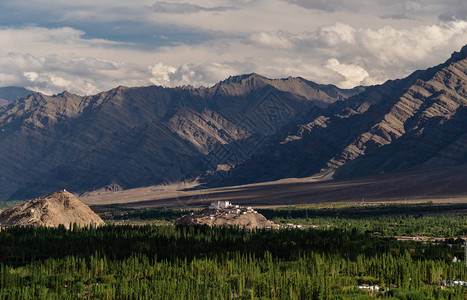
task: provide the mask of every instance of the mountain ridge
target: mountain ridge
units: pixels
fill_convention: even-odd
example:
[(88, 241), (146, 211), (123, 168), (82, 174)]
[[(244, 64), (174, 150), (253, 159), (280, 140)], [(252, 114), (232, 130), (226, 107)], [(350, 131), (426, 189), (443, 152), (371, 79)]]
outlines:
[[(256, 145), (259, 149), (268, 138), (297, 120), (306, 116), (310, 110), (319, 110), (330, 102), (339, 100), (318, 91), (306, 97), (292, 91), (298, 88), (306, 88), (307, 84), (299, 79), (292, 79), (280, 89), (276, 88), (265, 79), (255, 88), (251, 89), (251, 81), (259, 80), (257, 75), (251, 75), (242, 83), (219, 84), (210, 88), (166, 88), (157, 86), (130, 88), (121, 86), (92, 96), (80, 96), (65, 92), (51, 96), (35, 93), (8, 106), (0, 108), (0, 170), (3, 175), (0, 181), (0, 186), (3, 190), (3, 198), (22, 199), (33, 197), (38, 193), (44, 193), (59, 189), (83, 191), (102, 187), (114, 182), (126, 188), (184, 179), (187, 173), (202, 175), (207, 169), (217, 166), (209, 166), (205, 156), (221, 145), (232, 145), (238, 141), (248, 141), (259, 134), (265, 140)], [(277, 118), (265, 121), (264, 116), (271, 100), (285, 109), (285, 114)], [(237, 150), (230, 150), (239, 155), (247, 155)], [(252, 108), (258, 110), (251, 113)]]
[(91, 96), (79, 96), (64, 92), (50, 97), (37, 93), (0, 109), (0, 184), (3, 199), (24, 199), (37, 194), (65, 188), (79, 192), (102, 188), (112, 183), (126, 189), (163, 183), (199, 179), (211, 186), (223, 186), (268, 181), (291, 177), (305, 177), (321, 174), (326, 178), (350, 178), (388, 172), (402, 172), (424, 168), (436, 168), (467, 162), (464, 116), (467, 103), (467, 45), (443, 63), (425, 70), (416, 71), (405, 78), (386, 81), (380, 85), (343, 90), (331, 85), (321, 85), (299, 77), (272, 79), (253, 73), (230, 77), (211, 87), (119, 87)]
[[(297, 125), (295, 130), (282, 137), (245, 161), (218, 178), (210, 178), (211, 185), (218, 186), (275, 180), (288, 177), (307, 177), (318, 173), (327, 174), (337, 171), (337, 178), (347, 178), (372, 174), (378, 169), (375, 165), (382, 165), (387, 157), (381, 153), (378, 162), (370, 163), (371, 159), (366, 155), (383, 148), (416, 129), (417, 125), (423, 127), (437, 117), (447, 118), (467, 104), (465, 97), (467, 65), (467, 45), (459, 52), (454, 52), (446, 62), (423, 71), (416, 71), (404, 79), (390, 80), (381, 85), (368, 87), (365, 91), (349, 98), (345, 102), (339, 101), (330, 105), (321, 115), (311, 118), (311, 122)], [(443, 94), (451, 95), (454, 100), (450, 101), (443, 99)], [(357, 162), (368, 161), (366, 166), (356, 167)], [(393, 170), (405, 171), (401, 165)], [(396, 153), (402, 149), (392, 149), (392, 153)], [(438, 164), (442, 164), (438, 159)]]

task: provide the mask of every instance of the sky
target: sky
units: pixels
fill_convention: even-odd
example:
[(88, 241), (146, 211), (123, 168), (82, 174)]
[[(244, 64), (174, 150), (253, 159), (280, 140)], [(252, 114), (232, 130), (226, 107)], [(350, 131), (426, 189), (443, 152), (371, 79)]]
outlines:
[(63, 1), (49, 0), (28, 0), (14, 1), (0, 0), (0, 86), (21, 86), (48, 94), (66, 91), (82, 95), (90, 95), (119, 86), (138, 86), (159, 85), (170, 87), (185, 85), (210, 86), (230, 76), (255, 72), (271, 78), (298, 76), (320, 83), (331, 83), (343, 88), (382, 83), (387, 80), (405, 77), (417, 69), (424, 69), (443, 62), (467, 43), (467, 0), (218, 0), (98, 0)]

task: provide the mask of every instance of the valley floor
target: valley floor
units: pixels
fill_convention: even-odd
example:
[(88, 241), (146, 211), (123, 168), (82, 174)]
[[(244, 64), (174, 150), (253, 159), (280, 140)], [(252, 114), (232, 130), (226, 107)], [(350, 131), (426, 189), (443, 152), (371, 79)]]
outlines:
[(80, 200), (89, 205), (123, 204), (128, 207), (167, 207), (180, 208), (207, 205), (210, 201), (227, 200), (239, 205), (264, 206), (332, 202), (365, 203), (369, 202), (384, 203), (392, 202), (407, 203), (414, 203), (431, 201), (435, 203), (467, 203), (467, 176), (461, 174), (467, 174), (467, 165), (433, 170), (427, 170), (396, 174), (384, 174), (376, 176), (345, 180), (334, 180), (322, 181), (320, 177), (298, 178), (292, 178), (275, 181), (237, 186), (204, 189), (198, 182), (190, 182), (152, 186), (120, 191), (94, 191), (81, 195)]

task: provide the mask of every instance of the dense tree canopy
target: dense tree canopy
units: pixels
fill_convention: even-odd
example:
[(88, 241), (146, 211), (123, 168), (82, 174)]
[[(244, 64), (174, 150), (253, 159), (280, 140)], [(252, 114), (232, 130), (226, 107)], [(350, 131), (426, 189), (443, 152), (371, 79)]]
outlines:
[[(324, 229), (296, 229), (247, 231), (235, 228), (180, 227), (172, 226), (107, 226), (100, 228), (53, 228), (15, 227), (0, 231), (0, 299), (69, 299), (83, 296), (100, 299), (329, 299), (365, 299), (377, 297), (404, 299), (464, 299), (467, 295), (467, 289), (458, 286), (442, 288), (438, 285), (444, 280), (466, 279), (466, 269), (463, 263), (452, 263), (452, 257), (456, 255), (463, 258), (461, 244), (400, 242), (392, 238), (382, 238), (356, 230)], [(379, 286), (379, 291), (359, 290), (358, 285), (369, 287)]]

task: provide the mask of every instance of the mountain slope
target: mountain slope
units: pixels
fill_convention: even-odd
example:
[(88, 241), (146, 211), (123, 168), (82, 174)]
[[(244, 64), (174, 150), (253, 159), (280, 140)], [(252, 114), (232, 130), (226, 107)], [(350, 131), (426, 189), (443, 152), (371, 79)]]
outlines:
[(375, 149), (363, 157), (345, 166), (338, 170), (336, 177), (343, 177), (374, 174), (378, 173), (403, 171), (409, 169), (424, 169), (458, 165), (467, 162), (467, 47), (464, 47), (459, 53), (455, 53), (448, 62), (442, 65), (442, 69), (437, 70), (432, 77), (417, 80), (404, 95), (405, 99), (414, 99), (410, 102), (413, 106), (403, 124), (403, 134), (397, 141), (379, 149)]
[[(230, 78), (210, 88), (198, 88), (186, 87), (169, 89), (155, 86), (138, 88), (120, 87), (94, 96), (82, 97), (65, 92), (54, 96), (48, 96), (37, 93), (0, 109), (0, 181), (1, 199), (28, 199), (39, 193), (45, 193), (64, 188), (80, 192), (100, 188), (113, 182), (125, 188), (182, 180), (187, 176), (198, 176), (211, 169), (215, 170), (222, 159), (214, 160), (205, 158), (221, 146), (242, 145), (242, 149), (230, 148), (231, 154), (241, 157), (246, 157), (264, 145), (271, 137), (303, 119), (312, 111), (317, 111), (346, 96), (360, 92), (361, 88), (342, 90), (332, 86), (322, 86), (327, 92), (319, 90), (321, 86), (298, 78), (290, 78), (273, 80), (254, 74)], [(246, 142), (254, 140), (255, 144), (245, 154)]]
[(33, 92), (27, 89), (19, 87), (14, 87), (10, 86), (12, 87), (0, 87), (0, 106), (2, 106), (19, 99), (27, 96), (33, 93)]
[(467, 107), (459, 108), (456, 113), (448, 118), (435, 118), (430, 124), (426, 124), (422, 129), (414, 129), (393, 143), (371, 152), (364, 156), (344, 165), (336, 170), (335, 178), (343, 178), (384, 173), (399, 172), (410, 170), (418, 170), (460, 165), (467, 164)]
[(302, 124), (266, 147), (238, 166), (222, 176), (220, 180), (214, 176), (210, 178), (213, 185), (226, 185), (265, 181), (289, 177), (303, 177), (319, 173), (328, 174), (337, 170), (336, 177), (348, 177), (387, 172), (403, 171), (411, 169), (449, 166), (464, 162), (467, 154), (466, 145), (465, 107), (467, 106), (467, 45), (459, 52), (454, 53), (449, 60), (442, 64), (424, 71), (418, 71), (404, 79), (389, 81), (381, 85), (371, 87), (344, 102), (340, 101), (329, 106), (322, 115), (312, 118), (310, 122)]

